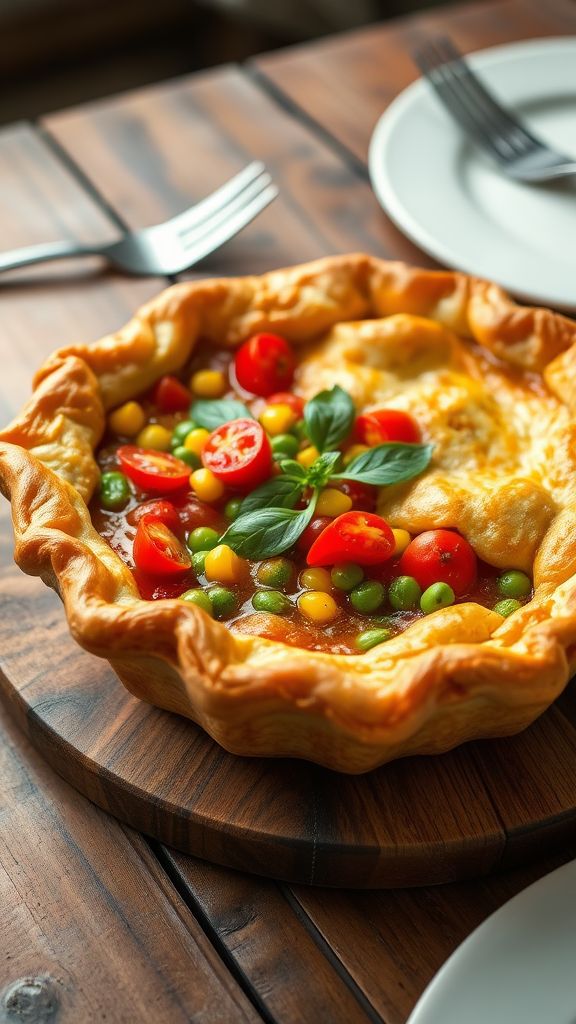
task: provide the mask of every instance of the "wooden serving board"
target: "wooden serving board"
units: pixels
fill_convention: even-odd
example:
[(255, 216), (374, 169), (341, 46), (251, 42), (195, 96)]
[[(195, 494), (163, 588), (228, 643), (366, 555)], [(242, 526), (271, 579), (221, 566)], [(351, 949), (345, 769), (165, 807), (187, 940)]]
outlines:
[(511, 739), (470, 744), (441, 757), (404, 759), (363, 776), (348, 777), (300, 761), (239, 758), (227, 753), (191, 722), (145, 704), (128, 694), (106, 662), (86, 654), (70, 639), (61, 601), (38, 580), (28, 578), (13, 565), (11, 532), (5, 506), (0, 519), (0, 695), (38, 750), (61, 776), (101, 807), (137, 829), (180, 850), (228, 866), (295, 882), (362, 888), (422, 885), (477, 875), (533, 857), (574, 837), (576, 826), (576, 693), (570, 691), (525, 734)]

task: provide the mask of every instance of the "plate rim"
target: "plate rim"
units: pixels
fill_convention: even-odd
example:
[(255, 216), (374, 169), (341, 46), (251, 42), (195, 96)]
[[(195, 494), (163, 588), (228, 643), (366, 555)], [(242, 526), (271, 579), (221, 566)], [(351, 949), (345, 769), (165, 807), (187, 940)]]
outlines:
[[(451, 973), (461, 960), (465, 959), (485, 932), (489, 933), (498, 918), (509, 918), (511, 908), (523, 903), (537, 892), (543, 891), (555, 886), (559, 877), (564, 875), (568, 876), (576, 873), (576, 859), (571, 859), (566, 863), (547, 873), (514, 895), (486, 918), (461, 942), (435, 974), (419, 998), (405, 1024), (429, 1024), (434, 1018), (428, 1016), (429, 1009), (433, 1014), (438, 1008), (433, 1005), (440, 989), (440, 995), (450, 981)], [(573, 906), (566, 905), (567, 913), (573, 914)], [(428, 1008), (427, 1003), (432, 1004)]]

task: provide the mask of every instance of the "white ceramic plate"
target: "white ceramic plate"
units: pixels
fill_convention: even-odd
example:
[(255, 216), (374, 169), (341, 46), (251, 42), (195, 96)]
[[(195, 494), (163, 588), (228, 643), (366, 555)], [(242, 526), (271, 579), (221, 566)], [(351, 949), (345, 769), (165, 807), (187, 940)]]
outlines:
[[(389, 107), (376, 126), (370, 146), (369, 163), (372, 184), (380, 202), (405, 235), (443, 263), (498, 282), (514, 294), (531, 301), (568, 309), (576, 309), (576, 177), (548, 186), (529, 186), (509, 181), (463, 135), (425, 81), (419, 80), (404, 91)], [(576, 37), (517, 43), (480, 52), (470, 58), (471, 66), (480, 73), (499, 99), (520, 114), (533, 131), (557, 149), (576, 159)]]
[(432, 981), (409, 1018), (408, 1024), (576, 1024), (576, 861), (572, 861), (537, 882), (516, 896), (485, 921), (453, 954)]

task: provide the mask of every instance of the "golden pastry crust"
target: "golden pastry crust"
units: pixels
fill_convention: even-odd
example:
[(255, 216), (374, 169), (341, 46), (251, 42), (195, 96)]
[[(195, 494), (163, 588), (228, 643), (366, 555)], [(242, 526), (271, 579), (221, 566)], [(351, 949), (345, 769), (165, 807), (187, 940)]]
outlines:
[[(246, 755), (303, 757), (338, 770), (358, 773), (407, 754), (442, 752), (468, 739), (512, 734), (530, 724), (563, 690), (576, 657), (576, 425), (572, 366), (576, 357), (576, 323), (546, 310), (517, 307), (497, 286), (456, 273), (427, 271), (353, 254), (254, 277), (177, 284), (143, 307), (124, 329), (91, 345), (58, 350), (36, 374), (34, 394), (20, 416), (0, 434), (0, 488), (12, 502), (17, 564), (60, 592), (74, 638), (90, 652), (108, 658), (127, 688), (140, 698), (192, 718), (229, 751)], [(382, 491), (379, 510), (395, 525), (417, 530), (441, 526), (457, 527), (491, 565), (534, 570), (535, 598), (507, 620), (479, 604), (459, 604), (425, 617), (388, 642), (359, 656), (313, 652), (227, 629), (194, 606), (177, 600), (141, 601), (131, 572), (94, 529), (86, 506), (99, 478), (94, 453), (103, 433), (106, 411), (144, 391), (161, 375), (182, 368), (199, 336), (231, 348), (261, 329), (275, 331), (308, 348), (298, 371), (298, 391), (312, 395), (324, 384), (342, 383), (362, 408), (382, 404), (411, 409), (436, 446), (430, 470), (418, 480)]]

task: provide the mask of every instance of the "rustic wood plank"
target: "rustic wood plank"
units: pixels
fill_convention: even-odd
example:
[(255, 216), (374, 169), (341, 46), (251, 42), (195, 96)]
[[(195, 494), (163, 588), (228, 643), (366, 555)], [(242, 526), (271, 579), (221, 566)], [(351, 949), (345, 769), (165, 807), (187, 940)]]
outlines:
[[(420, 75), (410, 54), (429, 35), (449, 35), (465, 53), (520, 39), (554, 35), (573, 34), (576, 30), (576, 8), (572, 0), (551, 0), (545, 4), (538, 0), (500, 0), (496, 2), (450, 5), (313, 43), (287, 49), (256, 58), (251, 65), (286, 103), (295, 106), (325, 133), (329, 134), (362, 165), (366, 164), (369, 140), (377, 120), (393, 99)], [(415, 159), (425, 159), (425, 154), (414, 153)]]
[[(247, 976), (275, 1019), (285, 1023), (315, 1024), (319, 1021), (328, 1021), (332, 1024), (353, 1024), (381, 1020), (348, 976), (345, 980), (335, 964), (327, 959), (304, 922), (294, 913), (287, 892), (272, 881), (249, 877), (167, 850), (165, 856), (201, 917)], [(332, 894), (324, 894), (329, 902)]]
[(44, 126), (91, 178), (112, 205), (121, 210), (131, 226), (141, 226), (170, 216), (202, 197), (253, 158), (263, 159), (280, 189), (280, 197), (244, 231), (201, 265), (202, 273), (223, 274), (256, 273), (287, 264), (301, 262), (332, 252), (344, 252), (356, 249), (432, 265), (386, 218), (366, 182), (307, 129), (263, 94), (247, 76), (232, 68), (198, 75), (45, 118)]
[[(97, 1020), (146, 1021), (189, 1024), (191, 1020), (228, 1024), (232, 1021), (254, 1022), (260, 1019), (175, 891), (158, 885), (157, 869), (143, 840), (92, 807), (48, 769), (1, 709), (0, 775), (2, 779), (2, 829), (0, 833), (0, 887), (2, 911), (0, 942), (0, 1021), (8, 1023), (18, 1019), (75, 1024)], [(56, 1008), (54, 1015), (39, 1013), (43, 1004)], [(38, 1012), (24, 1012), (27, 1000)], [(23, 979), (39, 979), (33, 987)]]

